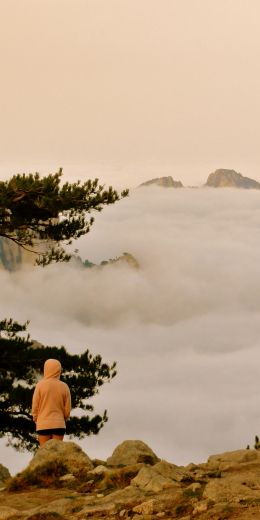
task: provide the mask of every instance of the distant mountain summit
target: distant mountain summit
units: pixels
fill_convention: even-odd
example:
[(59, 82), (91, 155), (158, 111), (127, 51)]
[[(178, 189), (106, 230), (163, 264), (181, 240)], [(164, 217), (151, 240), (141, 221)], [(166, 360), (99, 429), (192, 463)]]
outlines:
[(183, 186), (182, 182), (180, 181), (176, 181), (170, 176), (165, 176), (163, 177), (155, 178), (147, 181), (141, 184), (139, 187), (149, 186), (154, 185), (167, 188), (182, 188)]
[(260, 189), (260, 183), (252, 179), (245, 177), (241, 174), (236, 172), (235, 170), (225, 169), (217, 169), (215, 172), (210, 174), (205, 185), (205, 186), (218, 188), (225, 187), (233, 187), (247, 189)]

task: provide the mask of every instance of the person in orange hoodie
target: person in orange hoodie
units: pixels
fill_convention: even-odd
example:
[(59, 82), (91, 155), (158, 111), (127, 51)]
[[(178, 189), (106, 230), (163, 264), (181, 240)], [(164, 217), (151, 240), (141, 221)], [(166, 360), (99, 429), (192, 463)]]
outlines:
[(71, 409), (71, 397), (68, 385), (60, 380), (60, 376), (62, 367), (59, 361), (55, 359), (48, 359), (44, 365), (44, 377), (37, 384), (34, 391), (32, 402), (32, 413), (33, 419), (36, 424), (36, 430), (38, 437), (40, 447), (44, 445), (48, 440), (53, 439), (63, 440), (66, 428), (66, 421), (69, 417)]

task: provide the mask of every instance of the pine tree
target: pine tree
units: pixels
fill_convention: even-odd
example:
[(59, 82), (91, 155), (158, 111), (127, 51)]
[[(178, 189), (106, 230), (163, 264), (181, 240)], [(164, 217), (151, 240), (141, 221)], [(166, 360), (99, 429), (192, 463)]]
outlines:
[[(88, 180), (82, 184), (79, 180), (75, 183), (65, 183), (61, 186), (62, 168), (57, 173), (42, 177), (38, 173), (32, 174), (22, 174), (14, 175), (9, 181), (0, 181), (0, 237), (7, 239), (27, 250), (34, 252), (36, 256), (36, 263), (44, 266), (53, 261), (68, 261), (71, 256), (63, 247), (89, 232), (94, 222), (93, 216), (88, 216), (94, 211), (102, 211), (104, 206), (112, 204), (128, 195), (128, 190), (124, 190), (120, 194), (110, 186), (107, 190), (98, 180)], [(47, 243), (47, 250), (41, 250), (43, 243)]]
[(12, 320), (1, 320), (0, 325), (0, 350), (1, 354), (0, 377), (0, 437), (6, 437), (10, 445), (19, 450), (34, 450), (38, 445), (31, 413), (32, 396), (35, 385), (39, 379), (46, 359), (55, 358), (60, 360), (62, 367), (61, 379), (70, 386), (73, 408), (82, 411), (81, 416), (72, 415), (67, 423), (66, 434), (80, 438), (92, 434), (97, 434), (107, 420), (107, 410), (101, 415), (93, 415), (94, 410), (93, 405), (89, 404), (88, 400), (97, 394), (103, 384), (112, 380), (116, 374), (116, 362), (109, 365), (103, 362), (100, 355), (92, 356), (88, 349), (80, 355), (70, 355), (64, 347), (54, 347), (35, 345), (28, 334), (24, 337), (20, 334), (27, 331), (28, 322), (22, 325)]

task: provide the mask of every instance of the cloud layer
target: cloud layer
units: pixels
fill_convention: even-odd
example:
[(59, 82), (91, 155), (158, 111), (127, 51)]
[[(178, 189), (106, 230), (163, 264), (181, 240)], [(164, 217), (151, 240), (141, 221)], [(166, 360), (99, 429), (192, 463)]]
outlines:
[[(91, 233), (76, 243), (82, 257), (95, 262), (118, 256), (125, 251), (132, 253), (140, 262), (140, 270), (135, 270), (126, 265), (110, 265), (103, 269), (81, 270), (72, 265), (61, 265), (22, 271), (13, 275), (0, 270), (1, 298), (1, 315), (22, 321), (30, 318), (30, 330), (32, 337), (47, 344), (64, 344), (71, 352), (79, 352), (88, 347), (108, 361), (118, 360), (118, 376), (110, 385), (104, 387), (94, 403), (97, 410), (108, 409), (109, 421), (99, 436), (82, 441), (82, 445), (91, 457), (107, 458), (118, 443), (127, 438), (139, 438), (150, 444), (158, 455), (178, 464), (204, 460), (212, 452), (245, 447), (259, 431), (259, 397), (260, 279), (260, 249), (259, 245), (260, 195), (255, 191), (201, 189), (169, 190), (148, 188), (133, 191), (129, 197), (98, 215)], [(20, 469), (11, 450), (5, 448), (2, 442), (1, 458), (13, 471)], [(20, 457), (20, 465), (28, 459)]]

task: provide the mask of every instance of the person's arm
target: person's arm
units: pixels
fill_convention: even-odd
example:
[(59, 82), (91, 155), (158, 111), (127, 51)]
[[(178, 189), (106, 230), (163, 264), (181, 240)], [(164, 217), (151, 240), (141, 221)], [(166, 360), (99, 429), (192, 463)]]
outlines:
[(66, 392), (64, 406), (64, 417), (66, 421), (69, 418), (71, 410), (71, 396), (70, 391), (67, 385)]
[(36, 423), (38, 415), (39, 407), (39, 397), (40, 399), (39, 390), (37, 384), (33, 394), (32, 403), (32, 408), (31, 413), (33, 417), (33, 421)]

